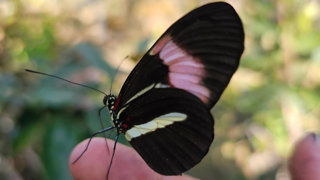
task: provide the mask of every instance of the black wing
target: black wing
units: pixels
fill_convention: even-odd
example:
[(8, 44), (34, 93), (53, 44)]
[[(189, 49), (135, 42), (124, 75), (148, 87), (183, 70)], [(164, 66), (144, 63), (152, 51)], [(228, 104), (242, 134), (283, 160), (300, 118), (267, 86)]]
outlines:
[(172, 25), (160, 38), (144, 56), (128, 77), (121, 90), (118, 98), (117, 107), (123, 106), (128, 100), (147, 87), (154, 83), (160, 82), (174, 88), (184, 89), (200, 99), (210, 108), (217, 102), (238, 66), (240, 57), (244, 48), (244, 34), (241, 21), (234, 9), (228, 3), (221, 2), (204, 5), (190, 12)]
[[(213, 140), (213, 119), (205, 104), (196, 97), (183, 90), (172, 88), (153, 88), (142, 95), (138, 98), (130, 102), (130, 105), (122, 109), (120, 115), (120, 119), (126, 119), (125, 123), (129, 126), (125, 134), (130, 143), (152, 169), (161, 174), (166, 175), (175, 175), (183, 173), (201, 161), (202, 158), (206, 155)], [(173, 116), (173, 118), (167, 116)]]

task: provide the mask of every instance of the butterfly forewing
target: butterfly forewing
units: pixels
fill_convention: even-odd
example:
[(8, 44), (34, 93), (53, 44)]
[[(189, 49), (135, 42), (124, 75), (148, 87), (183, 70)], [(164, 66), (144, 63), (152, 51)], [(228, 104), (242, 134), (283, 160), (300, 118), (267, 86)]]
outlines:
[(240, 57), (244, 48), (244, 34), (241, 21), (234, 9), (227, 3), (220, 2), (205, 5), (192, 11), (180, 19), (167, 30), (144, 56), (128, 77), (120, 92), (119, 106), (124, 105), (127, 100), (146, 87), (153, 83), (161, 82), (175, 88), (183, 89), (198, 97), (210, 108), (217, 102), (239, 64)]

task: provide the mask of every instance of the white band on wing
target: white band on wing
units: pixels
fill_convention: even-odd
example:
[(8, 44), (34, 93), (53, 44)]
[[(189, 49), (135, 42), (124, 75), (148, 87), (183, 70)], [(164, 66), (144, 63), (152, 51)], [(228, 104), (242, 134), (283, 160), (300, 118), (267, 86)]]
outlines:
[(187, 118), (187, 115), (182, 113), (174, 112), (173, 112), (158, 117), (146, 123), (138, 125), (133, 126), (133, 127), (126, 131), (125, 136), (128, 141), (132, 141), (130, 140), (132, 139), (156, 130), (160, 128), (163, 128), (176, 122), (183, 121)]

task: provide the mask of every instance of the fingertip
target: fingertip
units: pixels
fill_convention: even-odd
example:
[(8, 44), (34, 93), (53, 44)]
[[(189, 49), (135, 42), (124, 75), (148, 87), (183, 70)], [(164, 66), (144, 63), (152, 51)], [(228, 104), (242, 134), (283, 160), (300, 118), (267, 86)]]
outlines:
[[(82, 153), (86, 146), (89, 140), (85, 140), (77, 145), (74, 149), (70, 156), (69, 161), (70, 171), (74, 179), (80, 180), (99, 179), (105, 179), (108, 169), (112, 154), (113, 147), (114, 141), (107, 139), (108, 149), (104, 138), (93, 138), (91, 142), (87, 151), (83, 155), (76, 163), (72, 164), (73, 161)], [(131, 148), (124, 145), (117, 143), (116, 150), (111, 170), (110, 169), (109, 180), (116, 179), (160, 179), (162, 176), (152, 170), (143, 160), (138, 154), (138, 153)]]
[(309, 136), (310, 138), (311, 136), (312, 140), (317, 147), (320, 148), (320, 139), (319, 135), (318, 135), (315, 133), (310, 133)]
[(314, 133), (311, 133), (298, 142), (293, 153), (291, 158), (289, 162), (289, 169), (293, 180), (301, 180), (299, 179), (309, 180), (313, 179), (316, 177), (320, 177), (320, 173), (319, 169), (320, 165), (320, 147), (319, 136)]
[(73, 163), (85, 149), (87, 145), (88, 141), (88, 139), (83, 141), (76, 146), (73, 150), (70, 156), (69, 161), (69, 165), (70, 171), (73, 177), (78, 180), (95, 179), (105, 179), (106, 173), (105, 166), (106, 168), (108, 160), (107, 147), (103, 138), (93, 138), (86, 152), (82, 155), (80, 159)]

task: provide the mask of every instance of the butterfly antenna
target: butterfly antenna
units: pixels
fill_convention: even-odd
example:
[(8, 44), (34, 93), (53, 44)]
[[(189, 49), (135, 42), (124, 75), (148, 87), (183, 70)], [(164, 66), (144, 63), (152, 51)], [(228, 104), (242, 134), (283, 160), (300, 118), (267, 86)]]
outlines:
[(117, 132), (117, 135), (116, 135), (114, 144), (113, 151), (110, 163), (108, 169), (107, 173), (106, 178), (108, 180), (109, 175), (111, 168), (115, 153), (116, 147), (118, 140), (119, 136), (119, 132)]
[[(107, 106), (104, 106), (98, 110), (99, 119), (101, 128), (104, 129), (105, 129), (103, 123), (101, 116), (101, 111)], [(103, 133), (103, 137), (104, 136), (107, 149), (108, 154), (110, 152), (109, 149), (107, 142), (107, 140), (106, 133)]]
[(109, 127), (105, 129), (104, 129), (93, 134), (90, 138), (86, 146), (86, 147), (82, 152), (72, 163), (73, 164), (75, 164), (82, 156), (87, 150), (91, 141), (93, 137), (97, 135), (108, 131), (114, 128), (115, 127)]
[(127, 56), (123, 59), (122, 60), (119, 65), (118, 65), (116, 69), (115, 74), (112, 78), (111, 80), (111, 84), (109, 94), (111, 94), (112, 88), (113, 83), (115, 79), (115, 77), (117, 74), (120, 68), (120, 67), (125, 60), (128, 59), (129, 56)]
[(105, 95), (107, 95), (106, 93), (98, 89), (82, 84), (81, 84), (74, 82), (68, 80), (60, 77), (58, 76), (53, 75), (45, 73), (32, 70), (28, 69), (24, 69), (28, 72), (39, 74), (44, 75), (55, 78), (68, 82), (72, 84), (78, 85), (84, 87), (97, 91)]

